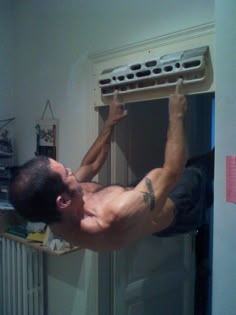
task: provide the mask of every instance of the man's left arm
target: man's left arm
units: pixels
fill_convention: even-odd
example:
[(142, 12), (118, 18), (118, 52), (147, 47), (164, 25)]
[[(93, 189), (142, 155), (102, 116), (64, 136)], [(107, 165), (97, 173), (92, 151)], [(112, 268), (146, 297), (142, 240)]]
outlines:
[[(156, 168), (150, 171), (137, 185), (134, 189), (126, 191), (121, 194), (116, 198), (113, 198), (109, 206), (114, 211), (116, 219), (116, 223), (121, 225), (121, 222), (133, 231), (130, 232), (138, 235), (129, 236), (135, 238), (139, 235), (143, 235), (148, 232), (153, 233), (160, 230), (164, 225), (163, 221), (166, 215), (166, 208), (165, 208), (169, 194), (176, 185), (184, 169), (186, 161), (186, 143), (185, 136), (184, 119), (187, 107), (187, 102), (185, 97), (179, 91), (180, 88), (177, 84), (174, 94), (169, 97), (169, 121), (168, 132), (165, 150), (165, 156), (164, 163), (162, 168)], [(173, 216), (173, 206), (170, 210)], [(136, 225), (138, 228), (133, 229)]]
[(84, 157), (82, 161), (80, 166), (75, 173), (75, 175), (78, 181), (91, 181), (94, 176), (96, 176), (102, 167), (107, 157), (110, 147), (111, 137), (114, 126), (120, 121), (127, 116), (127, 112), (123, 103), (120, 102), (118, 98), (118, 92), (116, 91), (113, 99), (109, 107), (109, 112), (107, 120), (106, 120), (103, 128), (99, 135), (89, 150)]

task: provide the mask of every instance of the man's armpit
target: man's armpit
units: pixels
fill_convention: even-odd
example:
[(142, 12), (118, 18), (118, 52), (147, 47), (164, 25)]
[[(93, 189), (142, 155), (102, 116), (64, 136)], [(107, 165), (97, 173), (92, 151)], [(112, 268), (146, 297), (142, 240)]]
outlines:
[(145, 177), (144, 181), (147, 188), (148, 192), (144, 192), (142, 191), (140, 192), (144, 195), (143, 196), (144, 203), (148, 205), (150, 209), (152, 212), (155, 207), (155, 197), (153, 188), (152, 183), (152, 182), (149, 178)]

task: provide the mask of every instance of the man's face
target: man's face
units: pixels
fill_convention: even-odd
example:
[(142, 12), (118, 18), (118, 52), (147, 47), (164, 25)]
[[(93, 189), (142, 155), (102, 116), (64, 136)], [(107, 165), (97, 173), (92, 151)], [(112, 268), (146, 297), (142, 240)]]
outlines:
[(80, 188), (78, 181), (77, 181), (75, 176), (72, 172), (70, 168), (67, 168), (62, 164), (52, 159), (49, 159), (50, 163), (50, 167), (52, 171), (60, 175), (62, 179), (63, 183), (65, 183), (69, 190), (69, 191), (74, 192), (79, 190)]

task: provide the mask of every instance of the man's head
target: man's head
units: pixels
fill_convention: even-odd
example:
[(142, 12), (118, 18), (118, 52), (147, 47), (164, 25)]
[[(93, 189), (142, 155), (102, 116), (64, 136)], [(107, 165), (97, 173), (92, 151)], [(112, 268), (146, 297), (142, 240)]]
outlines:
[(56, 161), (43, 156), (32, 159), (21, 166), (13, 177), (10, 184), (9, 191), (10, 202), (12, 203), (18, 213), (27, 220), (34, 222), (44, 222), (48, 224), (61, 221), (62, 217), (60, 209), (68, 207), (69, 204), (76, 188), (74, 183), (75, 179), (73, 181), (73, 185), (71, 184), (72, 180), (68, 180), (71, 171)]

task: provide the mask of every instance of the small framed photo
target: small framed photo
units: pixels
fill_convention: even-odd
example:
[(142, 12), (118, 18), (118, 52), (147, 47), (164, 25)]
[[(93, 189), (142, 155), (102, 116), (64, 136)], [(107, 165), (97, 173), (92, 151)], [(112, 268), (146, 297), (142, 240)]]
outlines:
[(38, 120), (36, 126), (37, 140), (36, 155), (44, 155), (51, 158), (56, 159), (57, 152), (56, 151), (57, 130), (57, 120), (53, 119), (49, 120), (50, 119), (44, 119), (42, 120)]
[(12, 137), (10, 134), (8, 129), (1, 129), (0, 132), (0, 158), (5, 158), (12, 157), (14, 153), (13, 150), (13, 144)]

